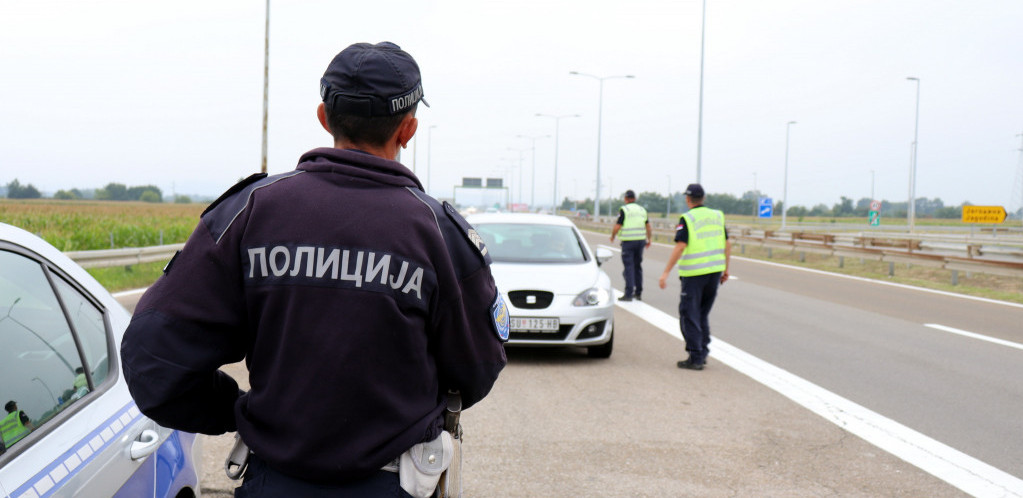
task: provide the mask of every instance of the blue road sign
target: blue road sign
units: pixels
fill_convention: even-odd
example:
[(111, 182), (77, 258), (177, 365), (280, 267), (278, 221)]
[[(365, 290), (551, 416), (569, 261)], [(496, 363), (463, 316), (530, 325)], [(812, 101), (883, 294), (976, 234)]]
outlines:
[(772, 198), (762, 197), (759, 201), (758, 218), (771, 218), (773, 214), (773, 209)]

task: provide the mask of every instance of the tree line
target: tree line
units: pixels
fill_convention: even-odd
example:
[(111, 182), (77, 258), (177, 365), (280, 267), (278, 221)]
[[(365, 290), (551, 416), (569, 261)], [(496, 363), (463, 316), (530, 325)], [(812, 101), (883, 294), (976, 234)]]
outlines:
[[(798, 219), (804, 217), (868, 217), (872, 199), (865, 197), (856, 200), (842, 196), (839, 202), (831, 206), (821, 203), (809, 208), (797, 204), (787, 210), (787, 217)], [(766, 196), (760, 191), (747, 191), (739, 197), (729, 194), (719, 194), (707, 193), (704, 205), (720, 210), (726, 214), (755, 216), (760, 198)], [(915, 216), (923, 218), (961, 219), (963, 205), (974, 205), (968, 202), (958, 206), (946, 206), (940, 198), (927, 199), (922, 197), (915, 199)], [(637, 204), (641, 205), (652, 215), (659, 213), (667, 213), (669, 205), (669, 197), (661, 193), (645, 191), (637, 194)], [(880, 216), (890, 218), (899, 218), (907, 216), (909, 201), (895, 202), (881, 200)], [(566, 197), (558, 209), (565, 210), (591, 210), (593, 206), (593, 199), (573, 200)], [(624, 192), (616, 198), (602, 200), (601, 209), (603, 215), (616, 214), (623, 203)], [(670, 202), (671, 213), (681, 213), (687, 210), (684, 193), (676, 192), (671, 195)], [(782, 202), (776, 200), (773, 205), (774, 216), (779, 217), (784, 207)], [(1023, 207), (1014, 216), (1023, 215)]]
[[(164, 202), (163, 194), (160, 188), (152, 185), (134, 186), (130, 187), (119, 183), (109, 183), (104, 187), (92, 190), (90, 189), (82, 190), (75, 188), (67, 190), (58, 190), (51, 198), (62, 200), (92, 200), (115, 201), (136, 201), (156, 203)], [(37, 188), (30, 184), (22, 185), (17, 178), (5, 185), (5, 197), (12, 199), (34, 199), (43, 198), (42, 193)], [(174, 203), (192, 203), (191, 198), (179, 195), (174, 198)]]

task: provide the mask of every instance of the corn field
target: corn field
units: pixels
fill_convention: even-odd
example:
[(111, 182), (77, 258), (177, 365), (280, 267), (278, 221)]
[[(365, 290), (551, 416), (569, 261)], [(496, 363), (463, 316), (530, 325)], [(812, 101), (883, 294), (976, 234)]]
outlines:
[(206, 204), (169, 204), (132, 202), (33, 200), (18, 200), (0, 199), (0, 221), (24, 229), (41, 237), (62, 251), (73, 251), (133, 247), (141, 247), (184, 242), (196, 226)]

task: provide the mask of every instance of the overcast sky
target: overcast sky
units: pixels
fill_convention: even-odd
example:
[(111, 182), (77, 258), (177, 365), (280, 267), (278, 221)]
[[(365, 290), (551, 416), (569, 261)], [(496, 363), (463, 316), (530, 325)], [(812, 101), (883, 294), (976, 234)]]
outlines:
[[(603, 192), (681, 191), (697, 178), (697, 141), (700, 72), (701, 0), (373, 1), (272, 1), (270, 19), (269, 172), (292, 170), (302, 152), (332, 143), (315, 118), (319, 79), (332, 56), (351, 43), (389, 40), (399, 44), (420, 62), (428, 108), (420, 108), (420, 133), (401, 157), (435, 196), (450, 197), (463, 176), (509, 178), (515, 200), (549, 205), (552, 198), (555, 120), (534, 115), (581, 115), (559, 121), (558, 197), (592, 197), (596, 181), (599, 86), (597, 79), (570, 75), (570, 70), (597, 76), (635, 75), (634, 79), (606, 79), (603, 84), (601, 173)], [(908, 76), (921, 79), (916, 196), (1018, 209), (1023, 195), (1020, 152), (1023, 123), (1023, 0), (707, 0), (701, 180), (708, 192), (739, 195), (755, 187), (777, 200), (783, 197), (787, 124), (790, 120), (788, 195), (790, 205), (835, 204), (841, 196), (907, 201), (917, 86)], [(133, 186), (153, 183), (168, 193), (216, 195), (260, 167), (265, 5), (264, 1), (0, 1), (0, 185), (15, 178), (45, 191), (100, 187), (112, 181)]]

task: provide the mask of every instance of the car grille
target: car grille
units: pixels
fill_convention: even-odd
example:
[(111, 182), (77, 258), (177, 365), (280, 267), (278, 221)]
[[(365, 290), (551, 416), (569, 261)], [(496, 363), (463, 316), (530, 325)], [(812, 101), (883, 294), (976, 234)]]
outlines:
[(564, 340), (575, 326), (571, 324), (561, 324), (557, 332), (548, 332), (526, 331), (520, 332), (512, 331), (510, 334), (510, 340), (548, 340), (555, 341)]
[(525, 290), (513, 291), (508, 293), (510, 300), (515, 307), (521, 309), (545, 309), (552, 303), (554, 295), (550, 292), (545, 291)]

